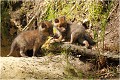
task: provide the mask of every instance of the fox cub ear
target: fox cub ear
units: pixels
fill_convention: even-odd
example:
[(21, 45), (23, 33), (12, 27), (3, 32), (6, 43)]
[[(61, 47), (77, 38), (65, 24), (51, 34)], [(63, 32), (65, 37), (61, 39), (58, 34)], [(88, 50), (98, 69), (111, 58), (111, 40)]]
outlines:
[(54, 21), (55, 23), (59, 23), (59, 19), (56, 18)]
[(62, 23), (67, 23), (66, 18), (67, 17), (63, 16), (59, 18), (59, 23), (64, 24)]
[(64, 17), (63, 15), (61, 18), (60, 16), (61, 21), (65, 21), (66, 19), (65, 15)]
[(56, 23), (61, 23), (66, 22), (66, 17), (64, 16), (57, 18), (53, 21)]
[(41, 24), (42, 29), (43, 28), (47, 28), (47, 26), (43, 21)]
[(42, 31), (46, 30), (47, 26), (44, 22), (41, 22), (39, 28), (40, 31)]
[(61, 17), (65, 20), (67, 18), (64, 16)]

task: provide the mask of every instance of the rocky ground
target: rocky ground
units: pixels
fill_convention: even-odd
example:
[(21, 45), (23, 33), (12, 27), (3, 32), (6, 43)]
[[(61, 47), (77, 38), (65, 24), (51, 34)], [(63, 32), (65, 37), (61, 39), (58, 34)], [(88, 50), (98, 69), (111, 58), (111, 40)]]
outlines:
[[(75, 59), (70, 58), (72, 59), (69, 58), (70, 62), (68, 63), (67, 64), (67, 60), (64, 55), (56, 55), (58, 56), (53, 56), (37, 57), (30, 57), (26, 58), (20, 57), (0, 57), (0, 66), (1, 64), (0, 73), (1, 71), (0, 79), (63, 79), (69, 77), (71, 74), (73, 77), (74, 78), (79, 78), (79, 75), (77, 70), (81, 70), (81, 73), (88, 73), (88, 71), (90, 71), (92, 67), (92, 64), (87, 64), (81, 61), (79, 61), (79, 58), (73, 58)], [(68, 65), (69, 63), (69, 67)]]

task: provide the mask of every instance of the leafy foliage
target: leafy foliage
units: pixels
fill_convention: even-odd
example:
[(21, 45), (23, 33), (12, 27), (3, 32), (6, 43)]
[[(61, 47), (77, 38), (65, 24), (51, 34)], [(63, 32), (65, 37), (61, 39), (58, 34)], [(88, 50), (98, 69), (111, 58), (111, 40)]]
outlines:
[(2, 37), (7, 37), (8, 33), (9, 19), (10, 21), (9, 11), (8, 13), (9, 9), (8, 10), (9, 6), (9, 3), (6, 1), (1, 1), (1, 12), (2, 10), (1, 17), (1, 25)]

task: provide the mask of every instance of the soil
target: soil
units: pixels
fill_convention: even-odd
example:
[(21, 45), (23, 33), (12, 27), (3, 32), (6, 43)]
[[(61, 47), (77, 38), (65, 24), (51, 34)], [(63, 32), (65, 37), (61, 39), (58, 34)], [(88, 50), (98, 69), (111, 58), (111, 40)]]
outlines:
[(113, 10), (115, 11), (111, 14), (110, 19), (107, 26), (106, 27), (105, 35), (106, 33), (105, 38), (105, 50), (113, 52), (116, 54), (117, 54), (120, 52), (119, 48), (120, 49), (119, 43), (120, 45), (119, 34), (120, 34), (119, 30), (120, 28), (119, 24), (120, 20), (119, 22), (120, 14), (119, 16), (120, 10), (120, 6), (117, 6), (119, 7), (115, 10)]

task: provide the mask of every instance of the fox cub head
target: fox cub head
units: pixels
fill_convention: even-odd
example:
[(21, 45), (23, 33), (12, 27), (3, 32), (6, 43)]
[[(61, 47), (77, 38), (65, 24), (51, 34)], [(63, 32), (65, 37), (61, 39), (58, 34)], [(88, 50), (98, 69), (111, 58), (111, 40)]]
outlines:
[(39, 27), (38, 28), (40, 32), (47, 33), (50, 35), (53, 35), (53, 26), (51, 21), (43, 21), (39, 23)]
[(61, 32), (66, 32), (67, 26), (67, 22), (65, 16), (61, 16), (63, 17), (56, 18), (54, 21), (54, 27), (55, 27)]

